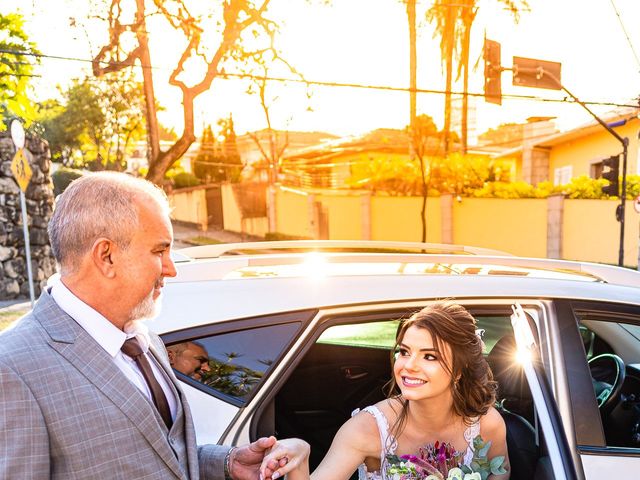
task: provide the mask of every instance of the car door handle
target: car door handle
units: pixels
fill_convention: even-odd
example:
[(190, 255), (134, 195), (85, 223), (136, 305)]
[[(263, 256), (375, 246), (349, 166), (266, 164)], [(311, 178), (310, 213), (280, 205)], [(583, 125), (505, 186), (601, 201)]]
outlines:
[(341, 371), (343, 376), (348, 380), (357, 380), (365, 377), (369, 375), (368, 371), (362, 367), (358, 366), (344, 366), (346, 367), (341, 367)]

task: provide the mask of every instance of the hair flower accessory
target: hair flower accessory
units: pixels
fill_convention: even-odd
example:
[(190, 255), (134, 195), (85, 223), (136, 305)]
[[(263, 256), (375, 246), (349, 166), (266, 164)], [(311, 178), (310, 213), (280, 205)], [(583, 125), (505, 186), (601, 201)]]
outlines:
[(478, 338), (480, 342), (482, 347), (482, 348), (483, 353), (486, 349), (485, 342), (484, 344), (483, 338), (485, 333), (485, 329), (476, 329), (475, 332), (475, 334)]

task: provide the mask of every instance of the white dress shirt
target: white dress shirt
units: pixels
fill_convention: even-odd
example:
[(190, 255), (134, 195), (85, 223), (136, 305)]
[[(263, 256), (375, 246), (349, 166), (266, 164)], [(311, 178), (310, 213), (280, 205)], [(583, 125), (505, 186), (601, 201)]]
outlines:
[(148, 353), (149, 340), (146, 328), (138, 322), (138, 327), (126, 333), (116, 327), (102, 315), (74, 295), (64, 284), (58, 276), (48, 283), (52, 287), (51, 296), (61, 309), (75, 320), (112, 358), (114, 362), (130, 381), (153, 403), (151, 392), (140, 370), (133, 359), (122, 352), (121, 348), (127, 338), (137, 337), (140, 345), (149, 361), (155, 376), (164, 392), (168, 402), (173, 420), (175, 420), (177, 409), (177, 401), (169, 385), (169, 381), (153, 356)]

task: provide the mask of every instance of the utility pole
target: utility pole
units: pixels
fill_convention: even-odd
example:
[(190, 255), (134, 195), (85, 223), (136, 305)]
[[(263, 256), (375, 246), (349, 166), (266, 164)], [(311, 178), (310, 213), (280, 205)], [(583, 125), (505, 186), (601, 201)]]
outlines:
[(624, 241), (625, 219), (626, 185), (627, 159), (629, 141), (627, 137), (622, 137), (597, 115), (583, 102), (562, 84), (560, 78), (560, 72), (561, 64), (557, 62), (551, 62), (520, 57), (513, 57), (513, 84), (515, 85), (562, 90), (581, 106), (606, 130), (621, 143), (623, 149), (622, 190), (619, 196), (621, 201), (616, 210), (616, 219), (620, 224), (620, 231), (618, 261), (619, 267), (624, 265)]
[(620, 231), (618, 261), (618, 266), (623, 266), (624, 258), (625, 203), (626, 199), (626, 184), (627, 160), (629, 140), (622, 137), (597, 115), (583, 102), (563, 85), (561, 81), (561, 63), (514, 56), (511, 69), (500, 66), (500, 43), (485, 39), (484, 53), (485, 67), (485, 101), (492, 103), (501, 104), (501, 97), (500, 78), (502, 71), (509, 70), (513, 71), (513, 85), (558, 90), (562, 90), (581, 106), (606, 130), (620, 142), (623, 148), (622, 190), (619, 195), (621, 202), (616, 209), (616, 219), (620, 224)]

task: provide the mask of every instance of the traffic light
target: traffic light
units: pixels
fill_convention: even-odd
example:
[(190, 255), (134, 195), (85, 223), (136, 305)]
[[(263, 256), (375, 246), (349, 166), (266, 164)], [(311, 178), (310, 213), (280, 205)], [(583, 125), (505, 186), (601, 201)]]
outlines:
[(609, 185), (603, 186), (602, 189), (603, 193), (607, 194), (610, 196), (619, 196), (619, 165), (620, 167), (619, 155), (614, 155), (603, 160), (603, 168), (608, 167), (609, 170), (603, 172), (601, 177), (609, 181)]
[(500, 43), (485, 38), (483, 57), (485, 62), (484, 75), (485, 79), (484, 86), (485, 101), (489, 103), (493, 103), (501, 105), (501, 75), (502, 71), (501, 62), (501, 47)]

